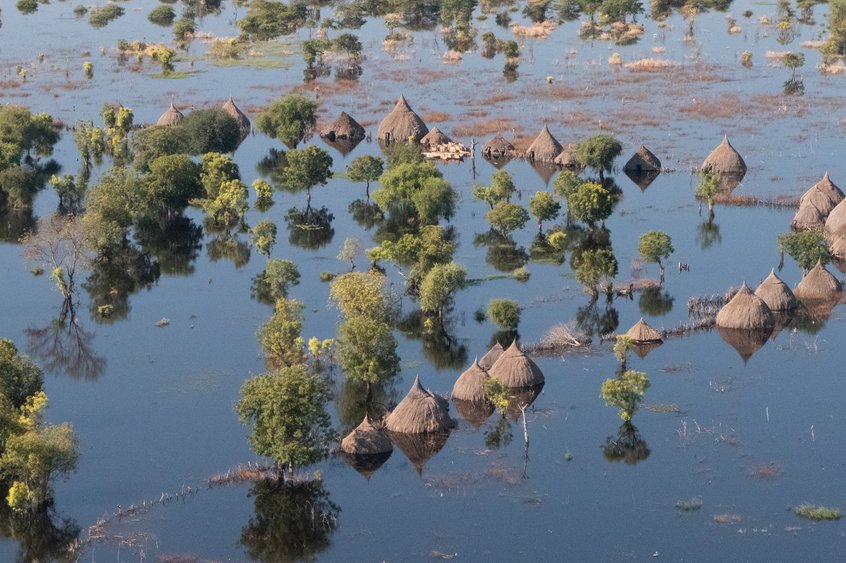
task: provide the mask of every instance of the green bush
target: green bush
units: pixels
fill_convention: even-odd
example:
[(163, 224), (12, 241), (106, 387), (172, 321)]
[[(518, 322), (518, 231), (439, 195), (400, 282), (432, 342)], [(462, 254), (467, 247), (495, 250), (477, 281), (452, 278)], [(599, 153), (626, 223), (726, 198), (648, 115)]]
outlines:
[(508, 299), (491, 299), (488, 305), (487, 314), (489, 318), (496, 326), (502, 330), (515, 330), (519, 324), (520, 318), (520, 309), (518, 305), (515, 301)]
[(176, 16), (175, 10), (169, 6), (165, 5), (161, 5), (152, 10), (148, 16), (148, 20), (156, 25), (165, 26), (170, 26), (173, 22)]

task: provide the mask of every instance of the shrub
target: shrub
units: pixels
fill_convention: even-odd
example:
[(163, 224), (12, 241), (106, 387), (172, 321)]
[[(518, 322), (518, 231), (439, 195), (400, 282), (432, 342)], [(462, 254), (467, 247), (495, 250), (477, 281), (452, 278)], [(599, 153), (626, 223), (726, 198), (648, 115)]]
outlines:
[(487, 313), (488, 317), (496, 326), (502, 330), (515, 330), (519, 324), (520, 318), (520, 310), (519, 306), (515, 301), (508, 299), (491, 299), (488, 304)]

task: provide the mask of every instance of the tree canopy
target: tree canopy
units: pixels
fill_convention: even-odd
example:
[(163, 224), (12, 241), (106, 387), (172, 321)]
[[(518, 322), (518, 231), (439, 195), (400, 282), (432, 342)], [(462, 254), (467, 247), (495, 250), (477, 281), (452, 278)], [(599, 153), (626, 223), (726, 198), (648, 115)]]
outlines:
[(316, 120), (317, 103), (299, 95), (292, 94), (276, 100), (266, 109), (259, 114), (256, 121), (258, 129), (272, 138), (277, 138), (290, 148), (295, 148), (315, 126)]
[(568, 198), (568, 208), (573, 216), (577, 219), (589, 225), (594, 225), (596, 222), (603, 221), (610, 215), (613, 209), (614, 199), (612, 195), (600, 184), (593, 182), (583, 182), (578, 187)]
[(614, 160), (619, 156), (622, 151), (622, 145), (617, 139), (610, 135), (601, 134), (590, 137), (578, 143), (576, 149), (576, 158), (582, 166), (591, 168), (595, 170), (599, 173), (601, 179), (604, 178), (604, 173), (612, 171)]

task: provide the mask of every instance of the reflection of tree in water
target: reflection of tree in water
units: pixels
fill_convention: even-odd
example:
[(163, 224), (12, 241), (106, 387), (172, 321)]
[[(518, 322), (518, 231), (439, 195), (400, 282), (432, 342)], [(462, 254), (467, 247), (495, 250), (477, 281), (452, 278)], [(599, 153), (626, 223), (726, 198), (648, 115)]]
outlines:
[(490, 450), (497, 450), (508, 445), (512, 441), (513, 435), (511, 428), (511, 423), (503, 413), (495, 425), (490, 425), (484, 434), (485, 447)]
[(73, 519), (59, 517), (51, 505), (38, 507), (33, 511), (15, 512), (3, 501), (0, 505), (0, 536), (15, 541), (18, 545), (17, 561), (23, 562), (38, 561), (71, 560), (75, 559), (71, 550), (72, 544), (80, 534), (80, 528)]
[(304, 210), (293, 208), (289, 209), (288, 214), (285, 219), (289, 233), (289, 244), (307, 249), (317, 249), (325, 246), (331, 242), (335, 232), (331, 225), (334, 216), (325, 206), (318, 209), (308, 207)]
[(27, 347), (28, 353), (39, 361), (43, 369), (51, 373), (63, 373), (75, 379), (95, 380), (101, 376), (105, 368), (106, 359), (96, 354), (93, 348), (93, 332), (88, 332), (79, 324), (76, 315), (72, 314), (70, 319), (57, 319), (40, 329), (30, 328), (25, 331), (28, 338)]
[(31, 210), (15, 209), (2, 210), (2, 205), (0, 205), (0, 242), (18, 243), (23, 235), (27, 232), (35, 230), (37, 226), (37, 221)]
[(509, 61), (508, 60), (503, 67), (502, 73), (505, 80), (509, 83), (516, 81), (519, 76), (518, 67), (518, 63)]
[(554, 247), (548, 241), (548, 235), (546, 236), (536, 236), (534, 239), (530, 248), (530, 258), (533, 262), (547, 264), (560, 265), (564, 263), (565, 259), (565, 251)]
[(500, 330), (493, 333), (488, 345), (489, 349), (494, 347), (498, 342), (506, 350), (515, 340), (519, 342), (520, 336), (518, 330)]
[(670, 294), (658, 287), (650, 287), (641, 292), (638, 303), (640, 314), (656, 317), (664, 316), (670, 313), (673, 309), (674, 299)]
[(358, 224), (366, 230), (370, 230), (373, 227), (379, 224), (384, 220), (384, 216), (380, 208), (374, 203), (361, 199), (356, 199), (349, 204), (348, 211), (356, 222)]
[(722, 241), (720, 229), (720, 226), (714, 222), (714, 213), (712, 209), (707, 220), (698, 225), (696, 237), (697, 242), (702, 250), (708, 249), (715, 244), (720, 245)]
[(627, 464), (634, 465), (648, 458), (651, 452), (647, 444), (641, 437), (637, 428), (628, 420), (621, 425), (617, 437), (608, 437), (603, 447), (603, 455), (607, 460), (612, 462), (623, 461)]
[(599, 337), (613, 333), (617, 328), (619, 324), (619, 320), (618, 311), (613, 306), (613, 300), (606, 301), (605, 305), (601, 310), (596, 300), (592, 300), (591, 302), (584, 306), (578, 308), (576, 314), (576, 322), (579, 329), (587, 335), (591, 336), (595, 335)]
[(345, 378), (343, 382), (338, 387), (335, 394), (335, 403), (341, 425), (341, 434), (345, 435), (360, 424), (366, 414), (373, 421), (379, 420), (386, 414), (387, 410), (398, 402), (399, 395), (394, 384), (394, 378), (369, 385), (360, 381)]
[[(92, 262), (90, 273), (83, 286), (90, 297), (89, 307), (92, 318), (99, 323), (105, 323), (127, 318), (130, 310), (129, 296), (143, 289), (148, 288), (157, 282), (160, 276), (159, 263), (134, 246), (128, 245)], [(109, 305), (113, 308), (108, 316), (103, 316), (98, 311), (98, 307)]]
[(256, 482), (249, 492), (254, 499), (255, 514), (241, 531), (241, 542), (252, 560), (271, 562), (302, 560), (312, 560), (316, 554), (329, 548), (331, 535), (337, 525), (337, 519), (340, 507), (331, 501), (320, 480), (304, 483), (286, 484), (281, 481), (268, 479)]
[[(462, 368), (467, 362), (467, 349), (463, 341), (449, 333), (450, 322), (436, 323), (430, 327), (425, 326), (426, 316), (419, 310), (414, 310), (398, 321), (397, 327), (407, 338), (418, 339), (422, 341), (424, 355), (437, 370)], [(444, 317), (448, 319), (448, 312)]]
[(251, 248), (247, 240), (243, 239), (238, 235), (246, 230), (243, 224), (234, 235), (231, 228), (222, 228), (214, 225), (212, 221), (206, 219), (205, 224), (205, 229), (207, 233), (216, 233), (216, 235), (208, 240), (206, 247), (209, 259), (214, 262), (224, 259), (232, 262), (236, 268), (240, 269), (249, 262), (251, 255)]
[(271, 148), (266, 156), (259, 160), (256, 166), (256, 171), (263, 177), (267, 178), (272, 186), (277, 189), (283, 189), (285, 185), (283, 176), (283, 172), (287, 164), (287, 160), (285, 151)]
[(487, 246), (486, 262), (498, 271), (505, 272), (511, 272), (516, 269), (525, 265), (529, 261), (529, 256), (524, 247), (518, 247), (512, 237), (504, 235), (492, 229), (487, 232), (475, 234), (473, 242), (475, 247), (483, 246)]
[(168, 275), (190, 275), (194, 273), (194, 263), (202, 246), (203, 228), (195, 223), (191, 219), (181, 214), (163, 221), (149, 220), (141, 221), (136, 227), (136, 238), (143, 251), (156, 258), (159, 264), (161, 272)]

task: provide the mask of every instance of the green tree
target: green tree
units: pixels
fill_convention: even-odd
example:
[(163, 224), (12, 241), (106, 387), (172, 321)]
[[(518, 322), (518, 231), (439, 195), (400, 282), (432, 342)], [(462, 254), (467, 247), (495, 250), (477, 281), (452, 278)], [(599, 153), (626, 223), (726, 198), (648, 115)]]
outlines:
[(796, 232), (785, 233), (778, 236), (778, 248), (782, 256), (785, 252), (793, 258), (803, 271), (803, 277), (818, 261), (824, 265), (831, 261), (832, 256), (824, 234), (818, 230), (804, 230)]
[(440, 217), (448, 218), (453, 214), (455, 195), (452, 187), (443, 177), (434, 164), (427, 162), (421, 163), (405, 163), (390, 167), (380, 178), (380, 188), (372, 193), (373, 198), (383, 212), (405, 212), (414, 213), (423, 225), (436, 223)]
[(16, 347), (11, 340), (0, 338), (0, 396), (4, 397), (14, 409), (20, 409), (24, 404), (27, 398), (41, 390), (43, 383), (43, 375), (41, 369), (25, 355), (19, 355)]
[(335, 277), (330, 286), (330, 298), (336, 305), (347, 320), (357, 316), (367, 316), (389, 325), (393, 323), (399, 315), (400, 311), (399, 295), (393, 290), (386, 276), (374, 270), (363, 272), (351, 272)]
[(230, 180), (222, 183), (215, 198), (202, 200), (203, 208), (215, 224), (225, 227), (231, 227), (243, 219), (248, 207), (247, 203), (249, 192), (247, 186), (239, 180)]
[(491, 186), (473, 186), (473, 193), (474, 199), (486, 202), (492, 209), (497, 203), (510, 201), (510, 199), (516, 190), (512, 176), (506, 171), (500, 170), (491, 175)]
[(322, 149), (311, 145), (301, 150), (292, 149), (287, 154), (287, 165), (283, 172), (283, 181), (290, 190), (297, 191), (305, 189), (307, 193), (307, 209), (311, 209), (311, 187), (318, 185), (325, 185), (332, 176), (331, 168), (332, 164), (332, 157)]
[(250, 241), (259, 253), (267, 256), (271, 253), (272, 249), (276, 242), (277, 230), (276, 224), (271, 221), (265, 220), (260, 222), (250, 229)]
[(829, 38), (823, 47), (822, 52), (826, 57), (841, 56), (846, 55), (846, 0), (830, 0), (828, 4), (828, 20)]
[(593, 249), (588, 249), (572, 256), (573, 266), (576, 279), (589, 290), (594, 300), (598, 297), (598, 287), (601, 281), (606, 287), (606, 292), (610, 292), (612, 288), (612, 281), (618, 273), (618, 263), (616, 257), (610, 248), (601, 247)]
[(804, 54), (799, 52), (789, 52), (781, 59), (784, 66), (791, 69), (791, 81), (796, 81), (796, 69), (804, 66), (805, 60)]
[(570, 196), (567, 201), (569, 210), (575, 218), (591, 226), (598, 222), (604, 221), (611, 213), (613, 209), (614, 199), (612, 195), (600, 184), (593, 182), (583, 182), (578, 187)]
[(273, 188), (270, 184), (260, 179), (254, 180), (252, 185), (256, 194), (255, 208), (263, 212), (273, 204), (272, 193)]
[(590, 137), (578, 143), (576, 149), (576, 158), (581, 165), (585, 167), (590, 167), (598, 172), (601, 180), (604, 180), (604, 173), (612, 170), (614, 161), (620, 154), (622, 150), (622, 145), (617, 139), (609, 135), (602, 134)]
[(166, 27), (171, 25), (176, 17), (176, 13), (170, 6), (164, 5), (159, 5), (150, 12), (147, 19), (154, 24)]
[(344, 241), (343, 245), (337, 257), (339, 260), (349, 263), (351, 271), (355, 269), (355, 259), (361, 252), (361, 245), (359, 240), (354, 237), (347, 237)]
[(718, 175), (709, 171), (707, 171), (702, 174), (701, 179), (696, 191), (696, 196), (705, 199), (708, 204), (709, 212), (713, 212), (714, 206), (714, 199), (720, 190), (720, 183)]
[(486, 217), (491, 226), (503, 234), (507, 236), (515, 230), (523, 228), (530, 218), (528, 213), (522, 206), (508, 202), (500, 202), (487, 212)]
[(153, 209), (167, 211), (169, 215), (184, 208), (190, 200), (201, 196), (203, 191), (203, 185), (201, 181), (201, 167), (187, 155), (179, 154), (158, 157), (149, 164), (150, 171), (144, 180), (145, 191), (143, 196), (146, 203)]
[(544, 221), (552, 221), (559, 215), (561, 207), (560, 203), (556, 201), (550, 193), (544, 191), (540, 191), (530, 198), (529, 210), (536, 220), (538, 225), (538, 235), (543, 235), (542, 226)]
[(282, 2), (267, 0), (253, 0), (250, 4), (246, 16), (238, 22), (242, 38), (263, 41), (293, 33), (306, 22), (306, 5), (297, 3), (289, 5)]
[(20, 157), (24, 154), (29, 155), (33, 153), (38, 156), (51, 156), (54, 146), (59, 140), (59, 128), (50, 115), (45, 113), (33, 114), (25, 107), (14, 105), (5, 105), (0, 108), (0, 145), (4, 154), (11, 149), (12, 155), (4, 157), (4, 166), (20, 164)]
[(311, 465), (323, 459), (328, 454), (328, 448), (334, 437), (331, 427), (331, 420), (326, 408), (331, 396), (328, 384), (316, 375), (310, 374), (303, 365), (293, 365), (251, 378), (244, 383), (241, 389), (241, 397), (235, 408), (242, 423), (252, 426), (250, 441), (254, 451), (259, 455), (273, 458), (279, 467), (287, 470), (289, 476), (293, 476), (297, 467)]
[(295, 148), (313, 129), (316, 124), (317, 103), (298, 95), (288, 95), (275, 101), (266, 109), (258, 115), (256, 123), (259, 130), (272, 138), (277, 138), (290, 148)]
[[(149, 170), (149, 166), (152, 161), (161, 156), (184, 153), (188, 154), (192, 153), (191, 141), (187, 136), (185, 130), (180, 126), (167, 126), (163, 125), (146, 127), (133, 133), (130, 143), (134, 166), (140, 171), (145, 172)], [(103, 132), (98, 128), (93, 128), (90, 133), (93, 139), (92, 143), (103, 143), (93, 136), (103, 134), (94, 131)], [(80, 147), (80, 151), (84, 158), (87, 153)], [(96, 159), (96, 153), (92, 151)]]
[(384, 171), (384, 163), (383, 159), (369, 155), (365, 155), (360, 157), (355, 158), (347, 169), (348, 177), (354, 182), (366, 182), (366, 194), (369, 201), (370, 195), (370, 182), (378, 180)]
[(301, 335), (302, 329), (302, 313), (304, 305), (301, 301), (281, 298), (276, 301), (274, 312), (269, 321), (260, 327), (258, 334), (258, 339), (264, 351), (266, 362), (273, 368), (299, 365), (303, 363), (305, 342)]
[(491, 299), (488, 304), (487, 309), (487, 316), (499, 329), (511, 331), (516, 329), (519, 324), (520, 318), (520, 307), (515, 301), (508, 299)]
[(626, 371), (618, 378), (608, 379), (602, 384), (601, 397), (608, 406), (618, 407), (621, 419), (627, 422), (631, 420), (650, 385), (649, 381), (645, 373), (634, 371)]
[(219, 108), (193, 110), (187, 114), (179, 126), (174, 127), (181, 129), (188, 144), (188, 152), (195, 155), (214, 152), (221, 153), (230, 153), (235, 151), (242, 139), (240, 127), (237, 121), (223, 109)]
[(274, 301), (283, 298), (287, 298), (290, 285), (298, 285), (301, 277), (295, 263), (286, 259), (276, 259), (272, 258), (267, 260), (266, 269), (261, 273), (257, 284), (256, 293), (260, 296)]
[(102, 255), (108, 249), (113, 249), (125, 242), (129, 230), (143, 205), (138, 196), (144, 192), (143, 179), (130, 169), (122, 167), (113, 167), (102, 175), (95, 186), (87, 192), (85, 200), (86, 210), (83, 221), (89, 244), (94, 250)]
[(615, 356), (620, 364), (620, 369), (625, 373), (627, 366), (628, 353), (632, 344), (632, 339), (626, 335), (617, 335), (615, 341), (613, 348), (613, 352)]
[(207, 198), (212, 199), (216, 198), (220, 191), (221, 186), (227, 182), (237, 180), (241, 178), (238, 166), (231, 157), (225, 154), (214, 152), (202, 154), (201, 161), (201, 179), (205, 192)]
[(464, 286), (466, 282), (466, 273), (463, 267), (453, 262), (446, 264), (437, 264), (425, 275), (420, 285), (420, 306), (422, 311), (426, 313), (437, 313), (438, 318), (443, 320), (443, 313), (453, 294)]
[(397, 354), (397, 342), (388, 323), (367, 315), (357, 314), (350, 317), (339, 326), (338, 341), (338, 359), (346, 378), (370, 384), (389, 378), (399, 372), (400, 360)]
[(663, 285), (664, 277), (664, 266), (661, 259), (667, 259), (674, 250), (670, 236), (662, 231), (657, 231), (653, 230), (642, 234), (639, 239), (638, 246), (639, 255), (648, 263), (657, 263), (659, 267), (659, 281)]

